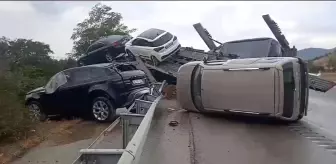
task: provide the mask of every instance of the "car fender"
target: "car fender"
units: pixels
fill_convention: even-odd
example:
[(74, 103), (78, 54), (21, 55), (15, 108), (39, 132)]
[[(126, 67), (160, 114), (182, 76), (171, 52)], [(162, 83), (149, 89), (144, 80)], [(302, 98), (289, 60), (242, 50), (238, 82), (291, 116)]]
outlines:
[(104, 84), (99, 84), (91, 86), (89, 89), (88, 94), (90, 95), (94, 92), (104, 92), (111, 98), (115, 101), (117, 101), (117, 94), (115, 90), (107, 85), (106, 83), (102, 83)]
[(36, 100), (37, 101), (41, 98), (40, 94), (34, 93), (29, 93), (31, 94), (27, 94), (25, 98), (25, 104), (27, 105), (28, 102), (32, 100)]
[(163, 60), (161, 58), (161, 54), (159, 54), (159, 53), (154, 51), (153, 49), (150, 53), (150, 57), (151, 56), (157, 57), (155, 58), (160, 61)]

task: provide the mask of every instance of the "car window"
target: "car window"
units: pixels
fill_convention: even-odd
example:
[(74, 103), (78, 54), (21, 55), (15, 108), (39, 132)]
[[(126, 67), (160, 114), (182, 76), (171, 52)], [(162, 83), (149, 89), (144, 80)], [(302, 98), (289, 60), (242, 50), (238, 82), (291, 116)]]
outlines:
[(268, 56), (271, 57), (276, 57), (281, 56), (281, 49), (280, 44), (279, 44), (274, 41), (272, 41), (271, 44), (269, 54)]
[(147, 41), (143, 39), (135, 39), (132, 43), (132, 45), (141, 46), (152, 47), (150, 42)]
[(132, 41), (132, 45), (133, 45), (137, 46), (140, 39), (135, 39)]
[(102, 43), (96, 43), (92, 45), (88, 48), (87, 53), (91, 52), (100, 48), (104, 46), (104, 44)]
[(70, 74), (71, 82), (74, 83), (84, 82), (85, 81), (90, 80), (90, 68), (86, 67), (88, 68), (83, 68), (71, 70)]
[(150, 29), (149, 29), (143, 32), (139, 35), (139, 37), (146, 38), (151, 40), (156, 38), (158, 36), (165, 32), (166, 31), (158, 29), (152, 28)]
[(62, 72), (60, 72), (58, 73), (52, 77), (46, 85), (45, 88), (47, 93), (52, 93), (56, 91), (56, 89), (63, 85), (67, 82), (67, 79), (64, 73)]
[(122, 39), (126, 37), (122, 35), (111, 35), (107, 37), (101, 40), (101, 41), (106, 43), (106, 42), (110, 43), (110, 44)]
[(165, 44), (170, 41), (173, 37), (173, 35), (168, 32), (162, 36), (154, 41), (153, 44), (154, 47), (157, 47)]

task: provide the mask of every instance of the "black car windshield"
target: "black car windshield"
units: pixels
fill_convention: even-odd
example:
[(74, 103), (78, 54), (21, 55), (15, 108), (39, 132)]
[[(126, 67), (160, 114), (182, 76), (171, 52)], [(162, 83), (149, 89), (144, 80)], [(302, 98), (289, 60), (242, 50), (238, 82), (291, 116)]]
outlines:
[(45, 87), (46, 93), (51, 93), (55, 92), (56, 89), (60, 86), (66, 83), (67, 81), (66, 77), (63, 72), (60, 72), (54, 75), (54, 76), (50, 78), (49, 82), (47, 83)]

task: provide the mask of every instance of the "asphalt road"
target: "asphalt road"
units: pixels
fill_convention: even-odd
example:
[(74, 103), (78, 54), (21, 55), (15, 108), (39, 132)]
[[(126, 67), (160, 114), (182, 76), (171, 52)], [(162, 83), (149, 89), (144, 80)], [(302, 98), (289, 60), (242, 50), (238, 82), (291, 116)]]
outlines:
[[(314, 164), (318, 163), (329, 164), (336, 164), (336, 155), (331, 152), (327, 151), (322, 147), (296, 132), (292, 131), (287, 126), (269, 122), (266, 120), (261, 121), (258, 119), (242, 117), (230, 117), (218, 115), (205, 115), (194, 113), (188, 113), (182, 110), (178, 110), (175, 100), (163, 100), (159, 105), (154, 118), (144, 149), (140, 163), (152, 164), (159, 163), (163, 164), (167, 163), (217, 164), (217, 163), (238, 164), (246, 163), (255, 164), (265, 163), (280, 164), (284, 163), (289, 164)], [(324, 93), (310, 91), (309, 109), (308, 116), (303, 119), (302, 122), (312, 124), (327, 133), (336, 136), (336, 100), (336, 88)], [(29, 153), (23, 158), (13, 163), (66, 163), (71, 163), (78, 155), (79, 149), (87, 147), (94, 139), (89, 139), (66, 145), (42, 149), (35, 149)], [(175, 127), (168, 126), (168, 123), (173, 120), (179, 121), (179, 125)]]
[(304, 117), (303, 121), (307, 121), (311, 124), (315, 125), (322, 129), (324, 131), (336, 138), (336, 88), (334, 88), (325, 93), (310, 90), (309, 102), (308, 107), (308, 116)]
[[(328, 94), (336, 96), (336, 92), (334, 90), (324, 95), (313, 91), (311, 95), (312, 102), (310, 106), (309, 117), (302, 121), (300, 126), (301, 132), (293, 131), (291, 127), (271, 120), (247, 117), (243, 117), (219, 115), (204, 115), (196, 113), (189, 113), (178, 109), (176, 102), (169, 100), (163, 100), (157, 110), (144, 149), (140, 163), (146, 164), (165, 163), (217, 164), (221, 163), (234, 164), (240, 164), (244, 163), (255, 164), (265, 163), (280, 164), (314, 164), (318, 163), (329, 164), (336, 164), (336, 155), (331, 151), (327, 151), (324, 146), (319, 145), (306, 136), (316, 136), (319, 131), (315, 131), (302, 135), (302, 131), (302, 127), (310, 127), (306, 122), (313, 122), (321, 127), (325, 127), (327, 131), (334, 131), (330, 128), (333, 122), (332, 116), (336, 116), (336, 113), (332, 111), (332, 106), (323, 104), (324, 102), (317, 102), (320, 97), (328, 97), (324, 101), (332, 100)], [(177, 127), (169, 127), (168, 123), (174, 119), (180, 123)], [(324, 107), (329, 106), (329, 108), (318, 109), (313, 107)], [(172, 111), (167, 108), (177, 109)]]

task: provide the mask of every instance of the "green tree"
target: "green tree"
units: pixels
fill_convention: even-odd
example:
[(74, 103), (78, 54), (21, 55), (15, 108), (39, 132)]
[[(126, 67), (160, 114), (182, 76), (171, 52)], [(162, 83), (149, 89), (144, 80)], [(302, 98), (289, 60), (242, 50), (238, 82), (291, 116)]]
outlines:
[(137, 30), (133, 28), (129, 29), (125, 24), (121, 23), (122, 17), (121, 13), (113, 12), (111, 7), (97, 3), (92, 9), (89, 13), (89, 17), (82, 22), (77, 24), (77, 27), (73, 29), (73, 33), (71, 37), (73, 41), (74, 46), (72, 51), (71, 56), (77, 58), (84, 54), (89, 45), (93, 42), (104, 36), (115, 35), (129, 34)]
[(328, 63), (327, 64), (328, 68), (332, 70), (333, 71), (335, 71), (336, 69), (336, 53), (330, 53), (332, 54), (328, 55)]
[(318, 73), (320, 71), (324, 71), (324, 67), (322, 66), (317, 66), (313, 64), (313, 61), (308, 61), (308, 66), (309, 72), (314, 73)]
[(12, 40), (6, 37), (0, 37), (0, 113), (2, 113), (0, 116), (0, 142), (6, 139), (17, 139), (24, 135), (34, 123), (29, 119), (28, 112), (24, 107), (24, 100), (25, 94), (30, 90), (45, 85), (47, 81), (53, 75), (61, 70), (76, 66), (76, 60), (70, 57), (66, 59), (56, 60), (49, 56), (53, 51), (51, 50), (49, 45), (42, 42), (26, 39), (19, 38), (19, 39)]
[(53, 51), (51, 50), (49, 45), (38, 41), (34, 41), (30, 39), (19, 39), (11, 40), (3, 36), (0, 40), (0, 57), (6, 59), (9, 63), (11, 67), (11, 69), (15, 69), (19, 67), (22, 67), (26, 65), (38, 65), (46, 61), (50, 61), (52, 59), (49, 55), (53, 53)]

